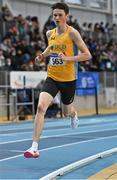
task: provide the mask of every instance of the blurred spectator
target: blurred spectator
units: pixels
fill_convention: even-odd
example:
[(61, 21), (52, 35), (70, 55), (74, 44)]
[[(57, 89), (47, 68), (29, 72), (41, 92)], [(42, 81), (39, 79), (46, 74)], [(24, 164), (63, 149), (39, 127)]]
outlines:
[(83, 37), (88, 38), (88, 29), (87, 22), (84, 22), (82, 26), (82, 30), (81, 33)]
[(74, 26), (73, 17), (70, 13), (69, 18), (67, 23), (71, 26)]
[(88, 37), (89, 39), (93, 39), (93, 25), (94, 24), (90, 23), (88, 25), (87, 31)]
[(6, 63), (4, 69), (4, 70), (9, 71), (13, 70), (12, 69), (12, 63), (10, 58), (8, 58), (6, 59)]
[(3, 51), (4, 50), (0, 49), (0, 70), (4, 70), (5, 64), (5, 56), (3, 55)]
[(52, 16), (51, 14), (45, 23), (43, 29), (44, 38), (46, 46), (47, 46), (48, 41), (46, 35), (47, 30), (49, 30), (55, 28), (55, 24), (52, 18)]
[(19, 16), (18, 14), (17, 21), (17, 26), (19, 35), (17, 36), (19, 36), (19, 40), (24, 40), (26, 37), (27, 33), (27, 29), (26, 18), (25, 20), (21, 14)]

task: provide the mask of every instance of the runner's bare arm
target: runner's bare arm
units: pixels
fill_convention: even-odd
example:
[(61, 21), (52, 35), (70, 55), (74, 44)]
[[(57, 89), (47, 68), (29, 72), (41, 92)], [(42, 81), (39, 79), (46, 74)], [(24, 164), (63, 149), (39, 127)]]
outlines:
[(66, 61), (80, 61), (78, 62), (82, 61), (86, 61), (90, 59), (91, 59), (91, 55), (86, 45), (82, 39), (80, 33), (76, 30), (74, 29), (70, 34), (71, 37), (73, 41), (80, 51), (80, 53), (76, 56), (65, 56), (65, 55), (61, 53), (60, 52), (59, 57)]
[[(44, 58), (45, 57), (49, 56), (50, 52), (50, 50), (51, 46), (47, 46), (47, 47), (42, 54), (43, 54)], [(52, 30), (50, 30), (46, 32), (47, 39), (49, 39), (50, 36), (52, 32), (50, 31)]]
[[(44, 60), (48, 55), (49, 57), (49, 54), (51, 46), (47, 46), (47, 48), (42, 52), (44, 53), (39, 54), (35, 59), (35, 61), (39, 61), (39, 62)], [(46, 34), (48, 40), (48, 38), (49, 38), (51, 34), (51, 30), (49, 30), (49, 32), (48, 30)]]

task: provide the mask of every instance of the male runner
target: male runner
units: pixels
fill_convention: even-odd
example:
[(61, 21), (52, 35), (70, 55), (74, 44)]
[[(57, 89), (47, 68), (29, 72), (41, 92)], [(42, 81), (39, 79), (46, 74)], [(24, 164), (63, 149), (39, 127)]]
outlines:
[(38, 149), (38, 143), (42, 130), (44, 122), (44, 116), (48, 107), (58, 92), (60, 92), (63, 105), (63, 111), (65, 116), (69, 116), (71, 119), (71, 124), (73, 128), (76, 128), (78, 124), (78, 120), (77, 113), (75, 109), (72, 104), (74, 97), (76, 85), (76, 82), (78, 66), (77, 66), (79, 61), (85, 61), (90, 59), (91, 55), (88, 49), (77, 30), (67, 24), (67, 20), (69, 13), (69, 7), (64, 3), (57, 3), (52, 6), (53, 14), (53, 18), (56, 24), (56, 28), (52, 30), (47, 31), (48, 45), (48, 46), (43, 53), (36, 57), (36, 60), (40, 61), (45, 60), (46, 56), (50, 56), (47, 72), (48, 75), (40, 94), (39, 99), (34, 125), (34, 133), (33, 140), (31, 148), (27, 150), (23, 155), (27, 158), (35, 158), (39, 156), (40, 156)]

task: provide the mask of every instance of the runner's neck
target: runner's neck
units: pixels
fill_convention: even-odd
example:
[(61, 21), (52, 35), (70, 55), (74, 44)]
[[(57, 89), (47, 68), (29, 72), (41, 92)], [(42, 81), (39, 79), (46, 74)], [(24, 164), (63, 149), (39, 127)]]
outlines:
[(57, 27), (56, 30), (56, 34), (59, 35), (60, 35), (66, 32), (68, 28), (68, 25), (66, 23), (65, 25), (61, 27)]

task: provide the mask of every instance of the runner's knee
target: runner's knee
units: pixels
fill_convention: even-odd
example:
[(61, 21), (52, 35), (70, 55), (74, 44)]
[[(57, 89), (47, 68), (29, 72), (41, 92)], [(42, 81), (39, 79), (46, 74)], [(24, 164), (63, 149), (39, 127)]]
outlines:
[(46, 111), (43, 105), (42, 104), (38, 104), (37, 111), (37, 113), (41, 114), (45, 114), (45, 110)]

